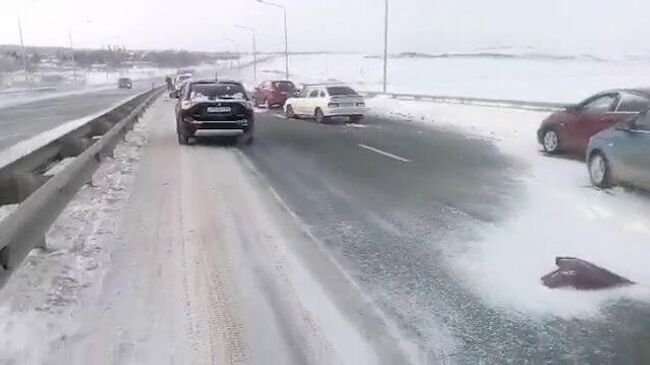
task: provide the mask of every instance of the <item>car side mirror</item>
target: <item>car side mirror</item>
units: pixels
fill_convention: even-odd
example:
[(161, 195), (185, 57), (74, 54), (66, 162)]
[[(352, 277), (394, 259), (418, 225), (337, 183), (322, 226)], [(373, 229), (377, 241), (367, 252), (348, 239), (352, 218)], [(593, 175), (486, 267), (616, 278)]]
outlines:
[(301, 91), (302, 90), (294, 90), (292, 94), (294, 98), (295, 97), (297, 98), (300, 97)]

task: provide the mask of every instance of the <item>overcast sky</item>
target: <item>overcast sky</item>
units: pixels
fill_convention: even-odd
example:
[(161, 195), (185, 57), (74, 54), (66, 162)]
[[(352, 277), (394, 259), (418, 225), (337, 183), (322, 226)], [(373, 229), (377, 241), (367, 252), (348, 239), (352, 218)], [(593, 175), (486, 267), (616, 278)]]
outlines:
[[(390, 52), (414, 51), (435, 52), (506, 46), (530, 46), (545, 51), (580, 53), (615, 54), (650, 51), (650, 41), (647, 34), (650, 5), (649, 0), (390, 0)], [(258, 31), (258, 49), (265, 51), (283, 50), (282, 10), (261, 4), (254, 0), (0, 0), (0, 44), (18, 44), (17, 14), (22, 18), (24, 38), (26, 45), (58, 46), (68, 44), (68, 29), (72, 30), (75, 46), (97, 47), (109, 44), (123, 44), (129, 48), (161, 49), (166, 48), (199, 50), (250, 49), (250, 36), (233, 25), (238, 24), (255, 27)], [(328, 50), (337, 51), (381, 52), (383, 45), (383, 0), (275, 0), (288, 8), (290, 51)], [(226, 41), (224, 37), (235, 39), (235, 43)]]

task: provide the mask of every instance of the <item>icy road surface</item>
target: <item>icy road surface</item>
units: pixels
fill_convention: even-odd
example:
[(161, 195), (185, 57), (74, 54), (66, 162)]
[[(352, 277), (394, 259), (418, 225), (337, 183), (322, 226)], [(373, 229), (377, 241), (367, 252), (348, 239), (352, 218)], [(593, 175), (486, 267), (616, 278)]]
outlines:
[(54, 97), (44, 96), (39, 100), (31, 99), (23, 103), (3, 106), (0, 99), (0, 151), (19, 142), (59, 126), (69, 121), (99, 112), (119, 102), (151, 88), (151, 80), (134, 82), (134, 89), (119, 89), (115, 86), (104, 87), (88, 91), (84, 90)]
[(108, 161), (94, 177), (101, 189), (86, 187), (61, 218), (47, 239), (55, 253), (33, 253), (4, 291), (1, 307), (3, 330), (0, 359), (19, 363), (48, 364), (239, 364), (319, 364), (344, 363), (348, 364), (407, 363), (404, 349), (414, 354), (414, 347), (399, 343), (392, 326), (303, 227), (235, 147), (219, 145), (178, 146), (176, 138), (172, 102), (163, 97), (146, 115), (145, 120), (131, 136), (127, 155), (118, 150), (115, 161)]
[[(307, 120), (288, 120), (277, 111), (257, 110), (256, 143), (241, 150), (222, 141), (179, 147), (175, 139), (172, 103), (164, 98), (156, 104), (120, 152), (97, 173), (94, 187), (85, 187), (48, 236), (53, 252), (32, 254), (6, 288), (0, 306), (2, 324), (1, 358), (23, 363), (94, 363), (98, 357), (109, 363), (469, 363), (648, 363), (650, 336), (649, 200), (647, 195), (619, 188), (607, 193), (589, 187), (585, 167), (580, 161), (543, 156), (536, 145), (534, 131), (544, 113), (483, 107), (398, 101), (380, 98), (367, 100), (374, 113), (361, 124), (336, 123), (320, 125)], [(638, 286), (602, 292), (551, 291), (540, 284), (539, 277), (553, 269), (555, 255), (578, 255), (637, 281)]]

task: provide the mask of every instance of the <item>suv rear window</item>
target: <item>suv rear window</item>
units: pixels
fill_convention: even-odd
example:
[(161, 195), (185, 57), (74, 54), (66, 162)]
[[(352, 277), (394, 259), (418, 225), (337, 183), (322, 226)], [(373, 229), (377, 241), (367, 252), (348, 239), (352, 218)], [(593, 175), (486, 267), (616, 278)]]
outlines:
[(352, 95), (357, 95), (357, 94), (352, 88), (345, 86), (337, 86), (335, 87), (327, 87), (328, 94), (331, 96)]
[(292, 91), (295, 87), (293, 83), (292, 82), (284, 81), (276, 81), (272, 83), (272, 87), (282, 91)]
[(192, 84), (190, 88), (189, 99), (193, 100), (200, 99), (206, 99), (210, 100), (219, 99), (246, 99), (246, 92), (241, 86), (232, 84)]

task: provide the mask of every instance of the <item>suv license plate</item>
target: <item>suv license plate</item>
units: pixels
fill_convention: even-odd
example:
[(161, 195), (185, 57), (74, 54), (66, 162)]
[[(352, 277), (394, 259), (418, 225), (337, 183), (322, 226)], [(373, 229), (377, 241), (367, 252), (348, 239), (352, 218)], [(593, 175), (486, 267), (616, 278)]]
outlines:
[(207, 107), (207, 112), (210, 113), (226, 113), (231, 112), (231, 107)]

